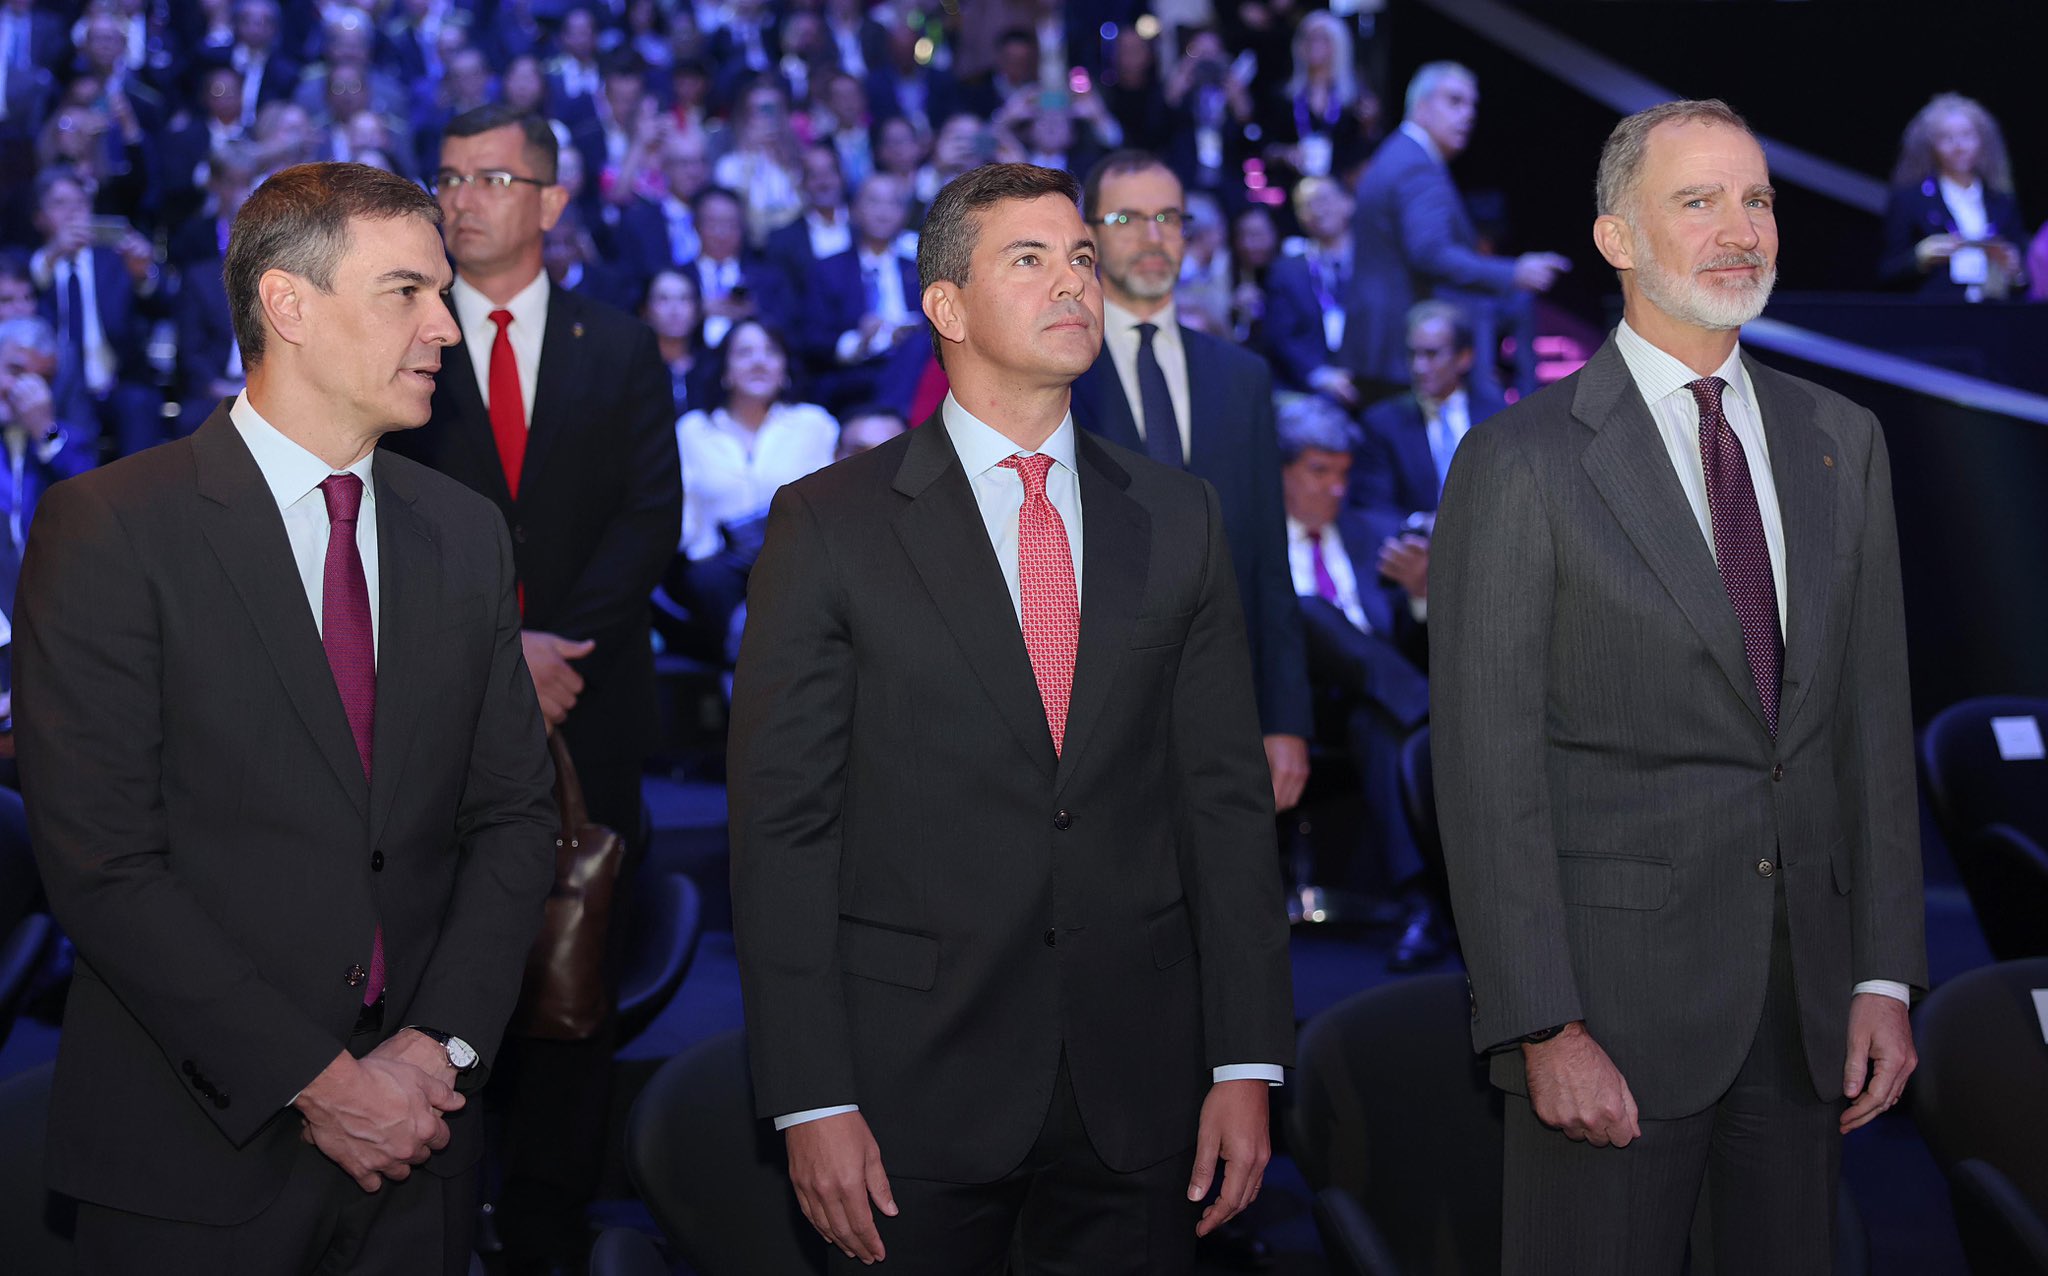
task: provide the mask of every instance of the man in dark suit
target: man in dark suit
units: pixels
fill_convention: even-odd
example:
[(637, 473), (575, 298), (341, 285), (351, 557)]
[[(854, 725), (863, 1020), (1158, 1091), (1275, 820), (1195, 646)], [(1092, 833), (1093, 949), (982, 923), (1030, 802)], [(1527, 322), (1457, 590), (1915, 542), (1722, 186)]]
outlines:
[(1452, 291), (1471, 309), (1481, 354), (1478, 382), (1494, 390), (1500, 311), (1517, 322), (1529, 313), (1527, 295), (1547, 290), (1570, 262), (1553, 252), (1526, 253), (1510, 260), (1477, 252), (1476, 233), (1446, 166), (1465, 149), (1476, 117), (1478, 94), (1476, 76), (1457, 63), (1438, 62), (1424, 65), (1407, 86), (1404, 123), (1378, 149), (1360, 177), (1357, 192), (1353, 287), (1345, 335), (1345, 361), (1357, 378), (1389, 391), (1405, 381), (1404, 316), (1416, 300)]
[[(1186, 1274), (1196, 1238), (1232, 1216), (1254, 1193), (1267, 1158), (1267, 1087), (1292, 1055), (1285, 926), (1241, 620), (1213, 488), (1075, 429), (1068, 386), (1095, 359), (1102, 329), (1092, 244), (1068, 174), (1011, 163), (976, 169), (941, 191), (921, 236), (923, 302), (953, 388), (940, 413), (918, 430), (783, 488), (772, 506), (735, 679), (731, 771), (735, 921), (758, 1111), (784, 1129), (797, 1197), (843, 1273), (886, 1257), (889, 1271), (950, 1276), (982, 1271)], [(1217, 1199), (1195, 1220), (1220, 1155), (1226, 1165)]]
[(228, 55), (233, 66), (242, 76), (242, 123), (245, 128), (253, 125), (260, 107), (274, 101), (291, 99), (300, 82), (300, 68), (292, 59), (280, 53), (280, 8), (276, 0), (236, 0), (233, 19), (235, 42)]
[[(542, 262), (542, 241), (568, 200), (556, 177), (557, 140), (544, 120), (493, 105), (452, 120), (440, 156), (437, 188), (457, 277), (449, 298), (467, 341), (448, 355), (428, 425), (391, 443), (494, 500), (511, 529), (523, 608), (523, 645), (545, 717), (566, 738), (594, 817), (639, 847), (641, 768), (654, 726), (648, 599), (679, 538), (681, 493), (668, 375), (649, 328), (626, 314), (552, 285)], [(499, 1216), (504, 1239), (520, 1265), (577, 1261), (588, 1234), (581, 1218), (599, 1171), (613, 1029), (609, 1023), (588, 1040), (563, 1042), (515, 1037), (516, 1057), (508, 1058), (507, 1172)], [(493, 189), (490, 173), (515, 176)]]
[(1503, 1248), (1508, 1273), (1678, 1273), (1702, 1192), (1711, 1203), (1715, 1271), (1792, 1274), (1829, 1270), (1841, 1137), (1894, 1104), (1915, 1063), (1906, 998), (1927, 980), (1899, 560), (1884, 436), (1867, 410), (1743, 356), (1738, 328), (1761, 311), (1775, 277), (1778, 238), (1765, 155), (1738, 115), (1718, 101), (1665, 103), (1620, 122), (1600, 158), (1595, 244), (1622, 279), (1624, 322), (1581, 371), (1475, 428), (1458, 450), (1436, 528), (1431, 631), (1436, 799), (1473, 997), (1472, 1035), (1508, 1100)]
[(1216, 487), (1245, 615), (1275, 804), (1282, 811), (1297, 803), (1309, 773), (1306, 740), (1313, 728), (1296, 595), (1289, 577), (1269, 369), (1259, 357), (1178, 323), (1173, 296), (1182, 254), (1183, 193), (1179, 180), (1156, 156), (1128, 149), (1105, 157), (1088, 176), (1085, 212), (1100, 236), (1105, 320), (1104, 349), (1073, 389), (1075, 417), (1082, 428), (1196, 474)]
[(808, 302), (816, 285), (811, 275), (818, 263), (853, 248), (853, 230), (847, 198), (847, 185), (836, 150), (828, 143), (813, 142), (805, 147), (801, 157), (802, 187), (807, 205), (803, 216), (769, 233), (764, 254), (780, 269), (798, 297)]
[(487, 1074), (552, 877), (554, 823), (540, 716), (521, 662), (510, 544), (488, 502), (374, 444), (428, 419), (435, 366), (460, 333), (437, 295), (447, 276), (432, 202), (407, 181), (353, 164), (289, 168), (256, 192), (238, 222), (228, 267), (251, 384), (192, 437), (55, 486), (43, 499), (24, 567), (16, 635), (18, 752), (37, 856), (54, 910), (79, 949), (51, 1101), (51, 1186), (80, 1200), (77, 1249), (85, 1272), (299, 1270), (457, 1274), (468, 1268), (479, 1140), (464, 1098)]
[(1295, 390), (1319, 392), (1349, 411), (1357, 408), (1361, 398), (1352, 372), (1341, 359), (1351, 297), (1353, 197), (1340, 183), (1326, 177), (1305, 177), (1296, 188), (1294, 206), (1308, 242), (1301, 254), (1275, 260), (1266, 280), (1265, 343), (1281, 379)]
[(756, 316), (786, 331), (797, 312), (788, 281), (770, 261), (745, 249), (744, 204), (739, 194), (721, 187), (705, 187), (693, 202), (693, 214), (701, 246), (699, 257), (679, 267), (698, 281), (704, 314), (705, 345), (718, 346), (736, 321)]
[(926, 324), (920, 310), (916, 263), (898, 253), (897, 242), (906, 227), (910, 193), (902, 180), (880, 173), (862, 182), (851, 207), (854, 246), (814, 266), (799, 344), (816, 375), (814, 384), (820, 402), (835, 413), (863, 401), (877, 401), (905, 413), (929, 356)]

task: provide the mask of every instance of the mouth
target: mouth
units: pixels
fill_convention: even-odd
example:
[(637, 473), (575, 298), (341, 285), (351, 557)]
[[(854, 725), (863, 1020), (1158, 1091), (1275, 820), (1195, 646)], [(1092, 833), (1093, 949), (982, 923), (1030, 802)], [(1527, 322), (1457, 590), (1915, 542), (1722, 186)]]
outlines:
[(436, 375), (439, 370), (439, 365), (426, 368), (411, 368), (402, 370), (401, 375), (408, 378), (430, 389), (434, 388)]

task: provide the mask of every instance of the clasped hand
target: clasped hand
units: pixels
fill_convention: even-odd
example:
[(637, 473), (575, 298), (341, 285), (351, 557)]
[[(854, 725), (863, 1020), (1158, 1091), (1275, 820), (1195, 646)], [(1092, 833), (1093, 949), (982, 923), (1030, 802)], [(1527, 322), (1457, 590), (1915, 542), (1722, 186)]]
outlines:
[(452, 1088), (453, 1070), (447, 1063), (445, 1050), (417, 1032), (406, 1029), (360, 1060), (343, 1051), (298, 1097), (294, 1104), (305, 1120), (302, 1137), (348, 1173), (366, 1193), (379, 1191), (384, 1180), (401, 1181), (449, 1142), (450, 1134), (444, 1115), (462, 1109), (466, 1099)]

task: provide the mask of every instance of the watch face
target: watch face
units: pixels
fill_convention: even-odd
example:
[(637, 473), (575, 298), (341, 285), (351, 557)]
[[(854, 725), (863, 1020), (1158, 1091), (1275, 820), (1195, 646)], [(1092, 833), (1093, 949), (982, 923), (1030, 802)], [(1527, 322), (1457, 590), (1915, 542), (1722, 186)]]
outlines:
[(459, 1038), (451, 1037), (445, 1043), (451, 1064), (459, 1071), (466, 1070), (475, 1066), (479, 1060), (478, 1053), (470, 1046)]

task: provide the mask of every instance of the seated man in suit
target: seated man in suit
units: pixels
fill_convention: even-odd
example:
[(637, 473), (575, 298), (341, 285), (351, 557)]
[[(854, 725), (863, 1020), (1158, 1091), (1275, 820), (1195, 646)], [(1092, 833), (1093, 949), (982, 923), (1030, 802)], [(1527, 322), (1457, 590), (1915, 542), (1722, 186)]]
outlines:
[(787, 329), (795, 308), (782, 273), (765, 258), (745, 250), (745, 206), (740, 196), (732, 190), (714, 186), (702, 189), (691, 204), (701, 247), (698, 258), (683, 267), (698, 279), (704, 312), (704, 338), (707, 349), (719, 346), (736, 321), (755, 316)]
[(1400, 895), (1409, 912), (1403, 934), (1388, 964), (1392, 970), (1409, 970), (1441, 958), (1444, 951), (1422, 859), (1405, 820), (1399, 776), (1399, 750), (1403, 740), (1428, 718), (1428, 686), (1413, 657), (1419, 632), (1371, 567), (1382, 538), (1361, 510), (1346, 506), (1346, 488), (1352, 465), (1352, 431), (1340, 408), (1316, 396), (1292, 396), (1278, 409), (1277, 424), (1290, 572), (1300, 598), (1310, 681), (1319, 698), (1337, 707), (1368, 810), (1362, 854), (1384, 867), (1384, 884)]
[(1497, 394), (1467, 384), (1474, 361), (1474, 335), (1464, 311), (1451, 303), (1431, 300), (1412, 307), (1406, 320), (1411, 390), (1376, 406), (1365, 415), (1363, 436), (1355, 448), (1350, 503), (1363, 511), (1385, 539), (1378, 557), (1381, 572), (1404, 588), (1420, 613), (1426, 594), (1429, 532), (1455, 449), (1472, 427), (1506, 406)]
[(860, 185), (851, 209), (855, 246), (816, 265), (800, 332), (803, 353), (815, 372), (819, 400), (830, 410), (871, 398), (906, 412), (928, 355), (915, 263), (897, 252), (896, 243), (905, 228), (910, 193), (899, 179), (885, 174), (872, 176)]
[(56, 340), (47, 322), (36, 315), (0, 320), (0, 462), (5, 468), (0, 471), (0, 615), (13, 616), (15, 580), (36, 504), (50, 484), (91, 468), (97, 461), (98, 426), (90, 412), (75, 404), (68, 408), (54, 400), (50, 383), (58, 363)]
[(802, 189), (807, 206), (804, 215), (769, 234), (763, 251), (782, 270), (798, 297), (808, 298), (813, 283), (811, 271), (821, 262), (853, 248), (853, 230), (846, 196), (847, 185), (836, 150), (829, 143), (813, 142), (802, 153)]
[(1323, 394), (1348, 410), (1357, 408), (1361, 397), (1352, 371), (1341, 362), (1353, 261), (1352, 236), (1353, 199), (1341, 184), (1326, 177), (1308, 177), (1301, 180), (1294, 195), (1295, 211), (1309, 242), (1301, 254), (1276, 260), (1267, 278), (1264, 334), (1269, 357), (1281, 379), (1295, 389)]

